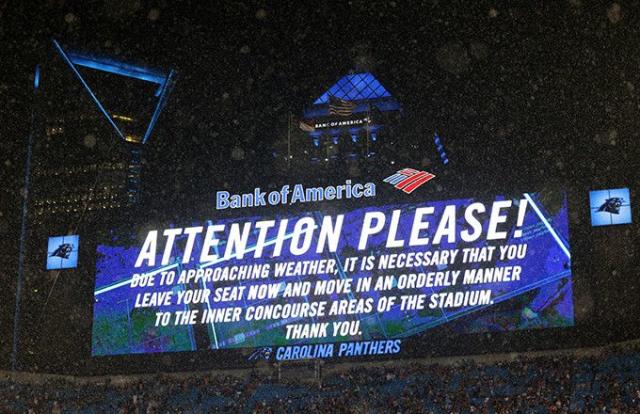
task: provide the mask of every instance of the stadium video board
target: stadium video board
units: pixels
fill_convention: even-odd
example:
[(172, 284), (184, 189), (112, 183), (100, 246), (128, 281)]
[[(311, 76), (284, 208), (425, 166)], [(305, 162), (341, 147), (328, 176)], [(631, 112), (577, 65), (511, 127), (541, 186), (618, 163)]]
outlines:
[[(204, 217), (166, 228), (139, 227), (131, 232), (113, 231), (98, 244), (92, 343), (93, 356), (164, 352), (255, 348), (254, 357), (281, 360), (326, 357), (401, 354), (403, 341), (424, 335), (436, 327), (448, 326), (453, 332), (465, 333), (573, 326), (574, 320), (567, 198), (565, 193), (524, 193), (507, 196), (429, 200), (406, 194), (401, 202), (380, 202), (373, 183), (344, 186), (316, 188), (311, 194), (303, 188), (285, 186), (280, 190), (234, 195), (218, 191), (216, 208), (232, 214), (235, 218)], [(287, 212), (284, 207), (295, 204), (298, 209)]]
[(47, 270), (69, 269), (77, 267), (78, 259), (79, 235), (67, 235), (65, 236), (59, 236), (49, 237), (48, 242), (46, 266)]
[(596, 190), (589, 193), (591, 217), (591, 222), (593, 227), (623, 224), (628, 224), (632, 222), (632, 216), (630, 200), (630, 192), (628, 188), (618, 188), (616, 189)]

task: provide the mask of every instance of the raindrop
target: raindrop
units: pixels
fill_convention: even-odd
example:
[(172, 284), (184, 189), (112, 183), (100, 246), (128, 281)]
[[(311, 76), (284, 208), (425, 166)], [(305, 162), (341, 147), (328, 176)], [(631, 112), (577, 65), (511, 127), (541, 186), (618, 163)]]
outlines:
[(151, 8), (147, 16), (150, 21), (155, 21), (159, 19), (160, 15), (160, 10), (156, 8)]
[(612, 24), (616, 24), (617, 23), (622, 19), (621, 6), (617, 3), (614, 2), (609, 8), (607, 11), (607, 16), (609, 20)]
[(244, 159), (245, 155), (245, 151), (240, 147), (237, 146), (233, 148), (231, 154), (232, 159), (237, 161), (240, 160)]
[(263, 8), (257, 10), (255, 16), (258, 20), (262, 20), (266, 19), (267, 15), (267, 14), (266, 10), (262, 9)]
[(84, 138), (84, 145), (89, 148), (94, 148), (96, 144), (96, 137), (92, 134), (87, 134)]
[(618, 133), (616, 129), (614, 128), (613, 128), (608, 131), (609, 144), (613, 146), (615, 146), (617, 142)]
[(458, 42), (451, 42), (441, 47), (436, 54), (436, 59), (440, 67), (446, 71), (455, 74), (459, 74), (465, 72), (468, 68), (471, 60), (465, 46)]

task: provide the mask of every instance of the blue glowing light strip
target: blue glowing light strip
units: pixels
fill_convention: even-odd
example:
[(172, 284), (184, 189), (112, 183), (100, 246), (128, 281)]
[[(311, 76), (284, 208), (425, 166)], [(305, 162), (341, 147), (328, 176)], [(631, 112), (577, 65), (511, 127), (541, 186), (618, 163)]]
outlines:
[(125, 141), (125, 136), (100, 102), (68, 56), (58, 42), (53, 38), (53, 44), (65, 61), (75, 74), (87, 91), (96, 104), (98, 108), (103, 114), (121, 138)]
[[(222, 257), (210, 262), (201, 265), (200, 268), (205, 268), (226, 261), (237, 256), (237, 254), (230, 257)], [(263, 246), (268, 246), (276, 243), (277, 237), (272, 239), (265, 242)], [(243, 253), (246, 253), (254, 251), (257, 249), (257, 244), (246, 249)], [(289, 233), (284, 236), (282, 240), (286, 240), (293, 237), (294, 233)], [(313, 229), (317, 229), (319, 225), (315, 225)]]
[(73, 63), (77, 65), (101, 71), (124, 76), (163, 85), (166, 79), (164, 75), (158, 71), (154, 71), (149, 69), (136, 66), (129, 64), (108, 59), (100, 59), (100, 60), (77, 54), (69, 51), (68, 56)]
[[(216, 349), (220, 349), (220, 345), (218, 342), (218, 332), (216, 332), (216, 327), (214, 322), (211, 322), (211, 329), (213, 332), (213, 339), (216, 345)], [(216, 255), (219, 256), (220, 254), (220, 249), (218, 249), (219, 244), (218, 244), (214, 246), (213, 247), (216, 252)], [(209, 308), (209, 312), (211, 312), (211, 305), (210, 301), (207, 301), (207, 307)], [(210, 220), (207, 220), (207, 225), (211, 225), (214, 223)], [(211, 286), (213, 288), (215, 288), (212, 281)], [(202, 281), (202, 285), (204, 285), (204, 281)]]
[[(215, 349), (219, 349), (216, 330), (215, 329), (215, 324), (216, 323), (212, 322), (210, 324), (213, 334), (215, 345)], [(212, 310), (209, 299), (208, 301), (207, 299), (206, 304), (209, 312), (213, 311)], [(206, 289), (206, 285), (204, 281), (202, 279), (201, 281), (201, 285), (203, 289)]]
[[(94, 296), (96, 296), (118, 288), (129, 285), (131, 283), (132, 278), (127, 279), (97, 290), (94, 292)], [(154, 275), (161, 272), (178, 267), (178, 263), (174, 263), (145, 273), (147, 275)]]
[(172, 69), (161, 86), (162, 90), (155, 109), (144, 136), (142, 143), (145, 144), (149, 138), (153, 129), (162, 110), (164, 106), (170, 85), (175, 73)]
[(36, 65), (34, 76), (34, 90), (36, 90), (39, 88), (40, 82), (40, 78), (41, 74), (40, 65)]
[(556, 282), (570, 276), (571, 274), (570, 270), (566, 270), (537, 281), (525, 286), (503, 294), (498, 296), (488, 305), (476, 305), (450, 313), (446, 318), (437, 318), (436, 320), (415, 326), (402, 332), (396, 337), (408, 337), (415, 334), (467, 315), (505, 301), (548, 284)]
[(555, 230), (544, 216), (532, 198), (528, 193), (524, 193), (525, 197), (536, 213), (541, 220), (545, 225), (547, 229), (556, 241), (568, 258), (571, 258), (571, 255), (568, 249)]
[[(94, 296), (128, 285), (131, 282), (132, 278), (127, 279), (114, 284), (94, 291)], [(198, 267), (204, 268), (227, 261), (235, 256), (229, 257), (222, 257), (213, 261), (203, 264)], [(145, 273), (147, 275), (153, 275), (161, 272), (167, 270), (177, 267), (179, 263), (176, 263)], [(264, 246), (268, 246), (276, 243), (277, 237), (264, 243)], [(247, 253), (256, 250), (257, 245), (245, 249), (243, 253)], [(291, 233), (284, 236), (282, 240), (286, 240), (292, 238), (294, 234)], [(317, 224), (314, 229), (318, 228)]]

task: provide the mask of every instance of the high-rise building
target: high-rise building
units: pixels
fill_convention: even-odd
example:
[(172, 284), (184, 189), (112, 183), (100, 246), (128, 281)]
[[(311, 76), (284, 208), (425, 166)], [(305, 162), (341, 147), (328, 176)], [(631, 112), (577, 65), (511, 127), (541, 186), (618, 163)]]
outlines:
[[(42, 364), (42, 359), (53, 358), (45, 352), (38, 354), (39, 361), (28, 361), (31, 349), (46, 349), (49, 341), (72, 342), (73, 332), (84, 336), (82, 312), (90, 306), (87, 301), (93, 288), (94, 263), (96, 254), (95, 240), (112, 222), (134, 213), (143, 200), (144, 146), (152, 137), (154, 128), (174, 83), (174, 72), (157, 70), (84, 53), (72, 52), (54, 40), (50, 51), (36, 72), (34, 105), (32, 163), (28, 193), (28, 209), (23, 283), (20, 311), (20, 358), (25, 365)], [(57, 261), (60, 266), (51, 266)]]
[(360, 157), (369, 158), (375, 155), (380, 148), (380, 138), (385, 132), (385, 128), (394, 123), (396, 116), (401, 110), (400, 104), (391, 94), (370, 72), (346, 74), (314, 101), (312, 106), (306, 108), (299, 127), (310, 135), (311, 141), (310, 158), (314, 160), (327, 159), (351, 159)]
[(174, 79), (173, 71), (166, 72), (128, 64), (111, 59), (68, 51), (54, 40), (52, 52), (42, 67), (36, 113), (36, 124), (41, 126), (34, 153), (32, 199), (32, 217), (39, 223), (69, 221), (73, 218), (132, 206), (139, 202), (142, 186), (143, 148), (150, 138)]

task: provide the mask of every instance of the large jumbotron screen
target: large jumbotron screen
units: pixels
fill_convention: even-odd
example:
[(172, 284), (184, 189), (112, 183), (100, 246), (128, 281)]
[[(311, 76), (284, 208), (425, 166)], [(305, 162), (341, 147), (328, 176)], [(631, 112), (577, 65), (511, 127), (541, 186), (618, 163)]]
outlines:
[(393, 202), (378, 201), (375, 185), (348, 184), (349, 188), (328, 187), (311, 194), (299, 188), (284, 187), (263, 197), (257, 192), (234, 197), (219, 191), (216, 208), (208, 215), (161, 227), (144, 223), (113, 231), (97, 245), (97, 254), (92, 353), (96, 356), (144, 353), (255, 348), (254, 356), (287, 359), (399, 354), (406, 339), (419, 340), (433, 329), (447, 325), (449, 333), (469, 333), (573, 326), (574, 321), (567, 198), (564, 192), (525, 193), (444, 200), (421, 198), (415, 193)]

